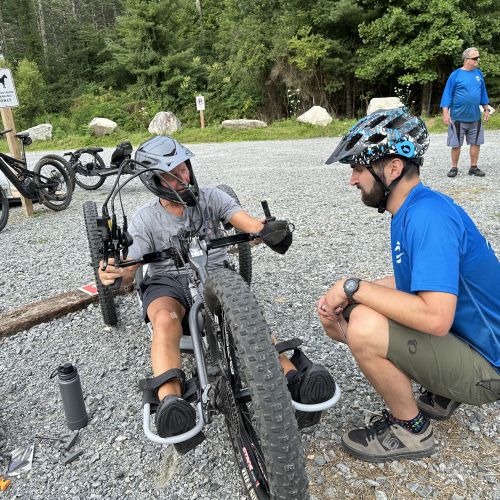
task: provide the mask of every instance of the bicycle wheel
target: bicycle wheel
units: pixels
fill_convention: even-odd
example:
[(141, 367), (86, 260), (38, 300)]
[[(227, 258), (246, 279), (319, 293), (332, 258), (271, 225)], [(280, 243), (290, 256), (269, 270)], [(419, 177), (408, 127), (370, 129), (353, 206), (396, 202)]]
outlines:
[(94, 273), (103, 320), (106, 325), (115, 325), (117, 322), (117, 311), (115, 306), (113, 293), (110, 289), (103, 285), (99, 278), (98, 271), (99, 262), (103, 259), (102, 242), (97, 226), (97, 210), (96, 203), (91, 201), (86, 201), (83, 205), (84, 218), (91, 259), (91, 263)]
[(73, 169), (72, 169), (70, 164), (66, 159), (61, 156), (54, 154), (47, 154), (43, 156), (44, 160), (46, 158), (53, 160), (62, 164), (70, 174), (72, 191), (74, 191), (75, 187), (75, 175)]
[(72, 197), (72, 187), (71, 176), (68, 170), (64, 164), (51, 158), (43, 157), (36, 164), (33, 170), (37, 176), (35, 180), (37, 187), (37, 192), (39, 201), (52, 210), (59, 211), (66, 209), (70, 204)]
[(254, 296), (242, 278), (228, 269), (221, 269), (210, 274), (205, 284), (204, 295), (208, 312), (206, 319), (212, 354), (224, 375), (219, 380), (216, 401), (217, 406), (224, 416), (235, 453), (237, 462), (250, 498), (267, 499), (308, 499), (308, 486), (303, 449), (288, 389), (274, 348), (270, 339), (270, 332)]
[[(230, 267), (237, 271), (249, 285), (251, 284), (252, 274), (252, 259), (251, 246), (249, 242), (243, 242), (228, 248), (228, 254), (233, 257), (230, 261)], [(222, 184), (216, 187), (229, 195), (241, 206), (238, 198), (234, 191), (230, 186)], [(229, 235), (240, 232), (234, 228), (229, 224), (224, 228), (224, 232)]]
[(7, 196), (4, 191), (2, 187), (0, 185), (0, 232), (3, 230), (7, 223), (9, 214), (9, 202)]
[(102, 186), (106, 179), (97, 175), (89, 175), (89, 172), (96, 169), (105, 169), (105, 163), (98, 153), (83, 152), (80, 156), (77, 162), (72, 165), (75, 176), (75, 181), (77, 185), (87, 190), (95, 190)]

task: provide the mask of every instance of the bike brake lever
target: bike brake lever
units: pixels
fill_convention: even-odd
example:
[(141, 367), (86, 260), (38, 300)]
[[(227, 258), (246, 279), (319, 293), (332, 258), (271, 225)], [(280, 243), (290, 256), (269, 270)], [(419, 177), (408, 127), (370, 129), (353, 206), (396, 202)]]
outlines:
[(272, 216), (271, 214), (267, 200), (262, 200), (261, 203), (264, 213), (264, 214), (266, 218), (266, 222), (271, 222), (276, 220), (276, 217)]

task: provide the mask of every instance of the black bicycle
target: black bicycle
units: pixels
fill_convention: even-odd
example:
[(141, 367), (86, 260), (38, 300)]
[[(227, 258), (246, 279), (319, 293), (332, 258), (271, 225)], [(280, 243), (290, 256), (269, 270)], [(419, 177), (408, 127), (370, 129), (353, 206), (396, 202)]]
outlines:
[(95, 190), (102, 186), (107, 177), (118, 174), (120, 165), (127, 160), (126, 167), (122, 170), (122, 174), (132, 174), (137, 172), (137, 164), (130, 161), (133, 148), (130, 142), (126, 141), (118, 145), (112, 154), (110, 165), (106, 166), (104, 161), (99, 153), (103, 151), (103, 148), (94, 147), (82, 148), (72, 152), (64, 153), (64, 156), (69, 156), (69, 164), (74, 173), (75, 183), (82, 188), (88, 190)]
[[(39, 201), (52, 210), (59, 211), (66, 209), (71, 202), (73, 189), (72, 174), (67, 161), (58, 155), (50, 154), (43, 157), (37, 162), (32, 171), (28, 167), (26, 159), (25, 147), (33, 142), (27, 132), (15, 134), (21, 142), (22, 152), (22, 160), (0, 152), (0, 170), (24, 198)], [(0, 231), (6, 226), (9, 214), (9, 201), (4, 191), (0, 186)], [(11, 131), (11, 129), (0, 131), (0, 137)]]
[[(189, 284), (185, 291), (191, 305), (188, 317), (188, 326), (181, 340), (181, 352), (193, 355), (196, 367), (192, 370), (192, 377), (185, 386), (190, 394), (182, 395), (197, 407), (197, 421), (194, 428), (183, 434), (162, 439), (151, 431), (151, 412), (155, 405), (155, 391), (145, 390), (143, 402), (143, 429), (148, 438), (159, 444), (174, 444), (186, 441), (196, 435), (219, 413), (224, 416), (240, 471), (250, 499), (308, 499), (308, 486), (303, 449), (293, 409), (315, 412), (325, 410), (336, 403), (340, 395), (339, 389), (331, 400), (317, 405), (305, 405), (292, 401), (271, 338), (271, 333), (255, 297), (242, 275), (247, 268), (239, 267), (239, 273), (231, 266), (208, 272), (208, 254), (210, 250), (225, 247), (233, 248), (239, 262), (246, 251), (244, 245), (257, 238), (260, 234), (237, 233), (210, 239), (204, 237), (198, 228), (184, 229), (171, 239), (170, 246), (162, 251), (148, 254), (137, 260), (126, 260), (128, 247), (132, 244), (124, 214), (120, 225), (114, 210), (114, 197), (130, 178), (107, 197), (99, 216), (95, 202), (85, 202), (83, 206), (86, 227), (93, 267), (105, 268), (110, 257), (114, 257), (114, 265), (120, 267), (142, 264), (136, 272), (137, 297), (142, 302), (141, 284), (147, 273), (147, 264), (171, 259), (178, 271), (188, 276)], [(107, 293), (99, 295), (104, 321), (109, 324), (110, 317), (116, 324), (116, 312), (112, 290), (121, 284), (115, 281), (112, 287), (101, 286)], [(111, 215), (107, 208), (111, 201)]]

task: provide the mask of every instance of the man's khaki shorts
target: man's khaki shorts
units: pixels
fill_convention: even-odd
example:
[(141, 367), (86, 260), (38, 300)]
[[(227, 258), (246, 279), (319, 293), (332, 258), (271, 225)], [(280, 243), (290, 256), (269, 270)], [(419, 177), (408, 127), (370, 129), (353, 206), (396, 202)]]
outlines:
[(457, 401), (473, 405), (480, 405), (500, 399), (500, 375), (491, 363), (459, 338), (450, 333), (445, 336), (439, 337), (418, 331), (389, 320), (389, 338), (388, 359), (410, 378), (435, 394)]

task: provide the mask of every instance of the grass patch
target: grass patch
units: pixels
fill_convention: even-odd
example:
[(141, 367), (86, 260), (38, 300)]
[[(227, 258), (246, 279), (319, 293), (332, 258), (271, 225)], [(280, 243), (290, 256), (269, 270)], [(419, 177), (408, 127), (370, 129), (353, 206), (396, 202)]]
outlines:
[[(357, 120), (353, 119), (334, 119), (331, 124), (325, 127), (305, 124), (300, 123), (293, 119), (275, 121), (266, 128), (241, 130), (223, 129), (218, 126), (209, 127), (202, 129), (193, 127), (184, 129), (172, 135), (182, 143), (199, 143), (274, 140), (290, 140), (327, 137), (342, 137)], [(136, 147), (152, 136), (147, 131), (141, 132), (127, 132), (119, 130), (110, 136), (94, 137), (89, 134), (71, 134), (61, 137), (61, 130), (58, 134), (58, 138), (47, 141), (38, 141), (29, 146), (29, 151), (70, 150), (88, 146), (101, 147), (115, 147), (118, 143), (128, 140)], [(446, 132), (447, 128), (442, 121), (441, 116), (424, 117), (430, 133)], [(500, 112), (492, 115), (489, 122), (484, 125), (486, 130), (500, 130)], [(3, 139), (0, 143), (0, 151), (8, 151), (7, 142)]]

